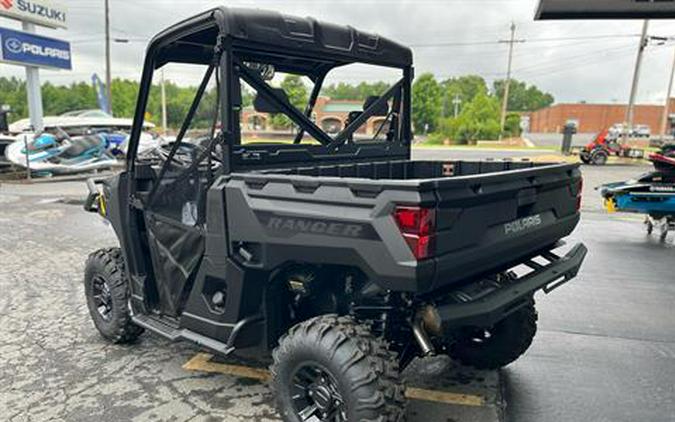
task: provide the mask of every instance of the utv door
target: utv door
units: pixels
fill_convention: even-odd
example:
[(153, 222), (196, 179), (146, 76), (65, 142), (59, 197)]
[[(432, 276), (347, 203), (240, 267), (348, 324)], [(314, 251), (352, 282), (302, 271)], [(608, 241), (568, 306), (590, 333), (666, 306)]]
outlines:
[(216, 165), (213, 159), (215, 148), (220, 138), (216, 131), (218, 108), (218, 90), (214, 66), (175, 65), (181, 69), (181, 74), (202, 72), (201, 82), (188, 101), (186, 93), (191, 89), (169, 85), (174, 92), (187, 101), (177, 104), (169, 98), (169, 123), (172, 123), (172, 111), (185, 115), (175, 140), (150, 153), (156, 154), (160, 164), (153, 167), (153, 177), (143, 206), (148, 248), (150, 252), (157, 296), (156, 310), (165, 316), (176, 317), (180, 315), (192, 288), (199, 265), (204, 255), (205, 223), (205, 205), (206, 193), (213, 178)]

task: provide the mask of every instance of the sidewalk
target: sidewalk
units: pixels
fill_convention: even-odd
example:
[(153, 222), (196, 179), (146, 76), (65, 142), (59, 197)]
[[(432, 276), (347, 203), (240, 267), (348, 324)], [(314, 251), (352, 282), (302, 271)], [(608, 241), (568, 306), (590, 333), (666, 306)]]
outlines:
[(24, 181), (14, 182), (4, 182), (0, 183), (0, 195), (26, 196), (29, 197), (40, 197), (45, 200), (54, 199), (59, 199), (71, 201), (83, 201), (86, 197), (88, 190), (84, 180), (78, 181), (68, 181), (49, 183), (28, 183)]

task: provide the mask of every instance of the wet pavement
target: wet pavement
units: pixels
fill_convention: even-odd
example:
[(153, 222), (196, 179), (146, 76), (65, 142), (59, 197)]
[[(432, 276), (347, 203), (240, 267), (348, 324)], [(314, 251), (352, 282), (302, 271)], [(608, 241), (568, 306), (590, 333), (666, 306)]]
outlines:
[[(97, 248), (117, 244), (112, 231), (97, 216), (85, 213), (80, 207), (59, 202), (59, 198), (81, 198), (82, 186), (76, 183), (71, 185), (53, 184), (48, 187), (0, 185), (0, 420), (17, 421), (276, 421), (272, 396), (263, 382), (206, 367), (186, 367), (202, 350), (187, 343), (173, 343), (146, 333), (136, 345), (124, 346), (108, 345), (94, 330), (83, 298), (82, 273), (85, 256)], [(612, 166), (603, 168), (583, 167), (586, 180), (582, 223), (570, 241), (584, 241), (591, 251), (579, 277), (550, 295), (538, 294), (539, 332), (530, 351), (516, 363), (500, 371), (477, 372), (438, 359), (419, 363), (406, 374), (418, 393), (409, 405), (409, 420), (431, 422), (500, 421), (534, 422), (675, 421), (675, 260), (673, 234), (664, 245), (646, 235), (639, 216), (604, 214), (594, 185), (629, 178), (649, 167)], [(445, 156), (469, 159), (468, 153), (451, 151)], [(216, 357), (216, 361), (240, 365), (238, 361)]]

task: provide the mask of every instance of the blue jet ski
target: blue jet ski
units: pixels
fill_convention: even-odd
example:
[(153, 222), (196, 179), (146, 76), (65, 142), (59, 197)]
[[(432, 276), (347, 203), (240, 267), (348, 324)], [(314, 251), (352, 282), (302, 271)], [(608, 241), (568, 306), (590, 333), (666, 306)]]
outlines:
[(655, 171), (644, 174), (635, 179), (622, 182), (606, 184), (599, 187), (606, 209), (610, 212), (624, 212), (646, 214), (647, 231), (651, 234), (655, 228), (659, 228), (661, 240), (665, 241), (669, 230), (675, 230), (675, 147), (666, 147), (659, 153), (650, 155), (649, 159), (654, 165)]
[(7, 147), (6, 154), (7, 159), (16, 165), (22, 167), (26, 167), (27, 160), (32, 171), (41, 174), (64, 174), (108, 168), (116, 164), (115, 154), (110, 150), (111, 144), (106, 135), (100, 134), (61, 138), (52, 134), (43, 134), (34, 139), (27, 135), (20, 135), (16, 141)]

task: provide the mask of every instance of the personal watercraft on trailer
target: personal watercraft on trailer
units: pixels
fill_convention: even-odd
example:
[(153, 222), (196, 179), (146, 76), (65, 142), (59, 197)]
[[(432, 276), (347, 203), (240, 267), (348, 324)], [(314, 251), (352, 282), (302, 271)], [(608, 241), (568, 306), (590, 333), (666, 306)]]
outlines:
[(117, 163), (117, 159), (109, 149), (110, 143), (105, 135), (97, 134), (61, 139), (51, 134), (43, 134), (34, 139), (31, 135), (19, 135), (16, 141), (6, 148), (5, 154), (8, 160), (15, 165), (25, 168), (28, 164), (33, 172), (47, 174), (65, 174), (109, 168)]
[(622, 182), (607, 184), (600, 187), (600, 192), (604, 199), (606, 208), (610, 212), (618, 211), (645, 214), (646, 218), (645, 223), (649, 234), (658, 228), (661, 240), (665, 241), (669, 230), (675, 230), (675, 148), (666, 147), (659, 153), (651, 154), (649, 158), (654, 165), (655, 171), (644, 174), (635, 179)]
[[(117, 164), (119, 159), (123, 159), (126, 155), (129, 135), (121, 132), (105, 133), (92, 133), (81, 136), (71, 136), (63, 130), (57, 130), (56, 134), (46, 133), (36, 137), (32, 134), (23, 134), (16, 137), (13, 143), (7, 146), (4, 154), (8, 162), (25, 169), (28, 159), (31, 170), (38, 173), (51, 174), (58, 174), (75, 173), (109, 168)], [(161, 139), (154, 135), (146, 132), (141, 135), (139, 142), (139, 151), (153, 150), (161, 144)]]

